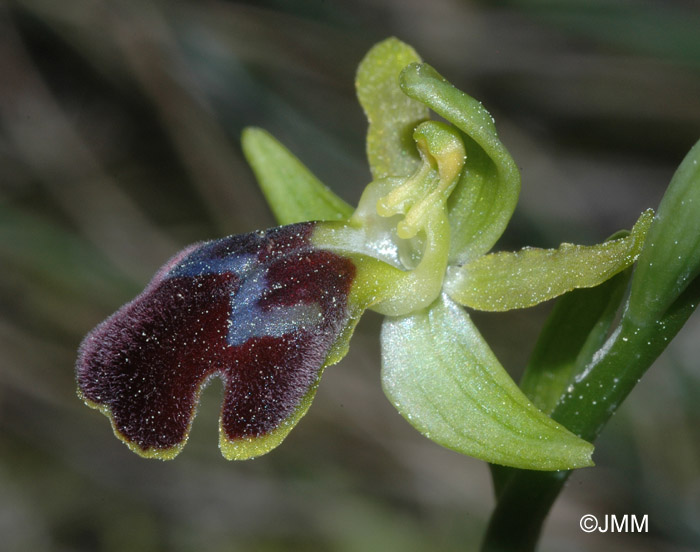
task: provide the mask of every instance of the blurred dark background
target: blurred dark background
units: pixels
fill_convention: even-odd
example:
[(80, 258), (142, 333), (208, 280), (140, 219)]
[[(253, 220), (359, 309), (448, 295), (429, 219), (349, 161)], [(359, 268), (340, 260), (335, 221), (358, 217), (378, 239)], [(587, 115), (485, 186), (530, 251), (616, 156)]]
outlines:
[[(562, 241), (593, 243), (632, 223), (644, 208), (656, 206), (676, 166), (700, 135), (700, 6), (697, 1), (522, 0), (498, 2), (446, 0), (200, 2), (130, 0), (0, 1), (0, 549), (7, 551), (426, 551), (475, 550), (494, 502), (486, 464), (443, 449), (420, 436), (393, 409), (380, 391), (379, 316), (367, 315), (358, 328), (348, 358), (327, 370), (311, 411), (280, 448), (255, 461), (228, 463), (216, 447), (220, 383), (207, 389), (188, 445), (177, 459), (166, 463), (138, 458), (113, 437), (107, 420), (76, 399), (73, 366), (77, 347), (85, 332), (141, 290), (154, 271), (174, 252), (192, 242), (275, 225), (240, 153), (239, 134), (247, 124), (268, 128), (346, 200), (354, 204), (370, 176), (364, 158), (365, 119), (354, 97), (354, 71), (372, 44), (392, 34), (406, 41), (451, 81), (486, 104), (524, 176), (520, 207), (498, 247), (555, 246)], [(576, 472), (551, 514), (541, 550), (691, 551), (700, 544), (700, 319), (696, 314), (616, 415), (598, 442), (595, 468)], [(517, 378), (551, 304), (534, 309), (474, 317), (503, 363)], [(583, 534), (578, 519), (585, 513), (649, 515), (649, 534)]]

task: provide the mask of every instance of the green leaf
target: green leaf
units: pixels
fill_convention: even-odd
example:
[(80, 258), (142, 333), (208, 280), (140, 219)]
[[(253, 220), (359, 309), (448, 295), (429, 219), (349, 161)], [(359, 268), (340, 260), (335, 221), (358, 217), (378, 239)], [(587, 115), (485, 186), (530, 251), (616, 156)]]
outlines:
[(357, 95), (369, 121), (367, 140), (367, 154), (374, 181), (386, 177), (411, 175), (421, 163), (412, 137), (416, 125), (429, 117), (429, 110), (423, 105), (405, 95), (399, 87), (399, 74), (408, 64), (420, 61), (419, 57), (413, 48), (395, 38), (390, 38), (375, 45), (366, 55), (359, 66), (356, 79)]
[(242, 136), (243, 151), (257, 178), (259, 184), (279, 224), (283, 225), (314, 220), (347, 220), (353, 212), (353, 208), (336, 195), (316, 178), (292, 153), (267, 132), (258, 128), (249, 127), (244, 130)]
[(385, 318), (382, 330), (382, 380), (385, 393), (401, 414), (418, 430), (432, 440), (450, 449), (494, 463), (535, 470), (556, 470), (590, 466), (593, 446), (577, 437), (536, 409), (523, 394), (497, 360), (464, 310), (443, 294), (434, 304), (418, 313), (398, 318)]
[(575, 290), (565, 295), (558, 300), (546, 322), (536, 344), (532, 355), (520, 382), (521, 389), (538, 408), (547, 414), (551, 413), (574, 376), (582, 371), (591, 359), (595, 351), (602, 346), (608, 334), (626, 290), (631, 274), (631, 268), (622, 272), (600, 285), (592, 288)]
[(638, 324), (650, 323), (661, 318), (669, 307), (689, 284), (700, 272), (700, 141), (698, 141), (683, 160), (673, 177), (659, 206), (657, 214), (649, 231), (646, 244), (640, 256), (632, 285), (627, 316)]
[(449, 200), (452, 241), (450, 256), (450, 264), (462, 264), (490, 250), (503, 232), (514, 211), (520, 189), (520, 174), (514, 161), (497, 136), (493, 119), (480, 102), (458, 90), (428, 65), (413, 63), (402, 72), (400, 81), (402, 90), (409, 96), (424, 103), (438, 114), (461, 130), (467, 154), (466, 163), (461, 180)]
[(484, 311), (501, 311), (528, 307), (553, 298), (577, 288), (595, 287), (632, 264), (640, 253), (653, 216), (653, 210), (647, 210), (641, 216), (628, 236), (592, 246), (563, 244), (557, 249), (526, 248), (517, 252), (501, 252), (482, 256), (463, 266), (449, 270), (445, 283), (445, 289), (453, 299), (465, 306)]

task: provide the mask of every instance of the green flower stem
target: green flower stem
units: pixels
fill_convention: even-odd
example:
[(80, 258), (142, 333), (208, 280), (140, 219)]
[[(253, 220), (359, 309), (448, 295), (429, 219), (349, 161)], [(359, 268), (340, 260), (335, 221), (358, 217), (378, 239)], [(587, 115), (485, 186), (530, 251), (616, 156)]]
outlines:
[(669, 309), (663, 318), (655, 323), (637, 325), (628, 317), (624, 317), (620, 326), (603, 348), (605, 353), (598, 362), (594, 362), (580, 375), (573, 382), (552, 413), (552, 417), (562, 423), (573, 432), (587, 440), (592, 440), (598, 435), (609, 418), (636, 384), (646, 370), (658, 357), (695, 309), (700, 299), (700, 279), (696, 279)]
[(482, 552), (527, 552), (534, 551), (541, 532), (542, 525), (571, 471), (566, 470), (550, 472), (523, 470), (498, 466), (499, 470), (512, 473), (510, 479), (505, 484), (499, 496), (499, 500), (490, 520), (481, 549)]
[(605, 342), (610, 332), (629, 283), (632, 270), (630, 267), (599, 286), (592, 288), (579, 289), (565, 295), (557, 301), (538, 339), (529, 362), (521, 378), (520, 387), (527, 396), (540, 410), (549, 415), (554, 409), (574, 376), (580, 373), (591, 360), (594, 354)]
[[(657, 358), (691, 315), (700, 301), (700, 250), (698, 246), (698, 233), (700, 226), (700, 141), (685, 158), (674, 175), (650, 229), (633, 275), (629, 298), (619, 324), (608, 339), (573, 378), (551, 413), (551, 417), (577, 435), (592, 442), (647, 369)], [(499, 501), (488, 526), (482, 550), (490, 552), (504, 550), (534, 550), (544, 520), (570, 472), (537, 473), (525, 470), (495, 468), (494, 473)], [(533, 384), (538, 376), (533, 372)]]
[[(582, 376), (573, 382), (550, 416), (577, 435), (590, 442), (596, 438), (610, 417), (633, 388), (646, 370), (662, 352), (675, 334), (679, 331), (700, 301), (700, 279), (696, 279), (667, 312), (662, 321), (642, 327), (624, 319), (619, 331), (607, 343), (607, 353)], [(484, 552), (515, 550), (527, 552), (534, 550), (543, 524), (570, 471), (546, 472), (500, 468), (511, 472), (510, 476), (500, 473), (501, 486), (498, 503), (491, 518), (482, 548)]]
[[(617, 330), (601, 350), (603, 354), (572, 382), (550, 416), (577, 435), (590, 442), (596, 438), (610, 417), (637, 383), (648, 367), (653, 363), (684, 324), (700, 302), (700, 278), (696, 278), (685, 290), (658, 321), (641, 325), (634, 322), (629, 316), (625, 316)], [(506, 550), (534, 550), (544, 520), (570, 472), (566, 471), (542, 473), (511, 469), (509, 476), (499, 471), (499, 501), (488, 526), (482, 550), (488, 552)]]

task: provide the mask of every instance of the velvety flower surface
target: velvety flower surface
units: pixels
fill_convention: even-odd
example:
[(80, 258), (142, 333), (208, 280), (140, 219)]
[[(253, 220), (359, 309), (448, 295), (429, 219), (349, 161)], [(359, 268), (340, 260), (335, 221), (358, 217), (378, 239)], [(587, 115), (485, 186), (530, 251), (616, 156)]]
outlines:
[(310, 244), (315, 223), (304, 223), (192, 245), (174, 257), (155, 276), (144, 292), (93, 330), (81, 344), (78, 362), (78, 388), (86, 401), (110, 415), (117, 434), (134, 450), (146, 456), (171, 456), (177, 453), (186, 440), (201, 388), (210, 377), (218, 376), (224, 381), (225, 391), (220, 423), (222, 449), (228, 457), (241, 458), (255, 455), (262, 441), (283, 437), (285, 425), (302, 414), (317, 384), (323, 364), (348, 319), (347, 297), (356, 271), (352, 261)]
[[(357, 77), (358, 96), (369, 121), (367, 151), (373, 178), (354, 210), (319, 182), (287, 149), (259, 128), (244, 131), (243, 149), (282, 228), (192, 245), (169, 261), (141, 294), (92, 331), (81, 345), (77, 366), (79, 394), (90, 405), (110, 417), (115, 433), (134, 451), (144, 456), (171, 458), (184, 446), (202, 386), (215, 375), (223, 379), (225, 391), (220, 421), (220, 446), (227, 459), (245, 459), (265, 453), (279, 444), (308, 409), (324, 368), (343, 358), (357, 320), (368, 307), (385, 316), (381, 333), (383, 390), (394, 406), (421, 434), (446, 447), (490, 462), (528, 469), (559, 470), (591, 465), (592, 446), (539, 410), (506, 373), (464, 308), (497, 311), (528, 307), (578, 288), (595, 287), (629, 267), (639, 255), (654, 214), (645, 211), (633, 229), (602, 244), (589, 246), (566, 244), (555, 250), (527, 248), (519, 252), (489, 253), (512, 217), (521, 185), (517, 166), (498, 137), (492, 117), (480, 103), (451, 85), (404, 43), (391, 38), (375, 46), (361, 63)], [(547, 392), (559, 398), (571, 378), (564, 373)], [(445, 121), (429, 121), (430, 109)]]

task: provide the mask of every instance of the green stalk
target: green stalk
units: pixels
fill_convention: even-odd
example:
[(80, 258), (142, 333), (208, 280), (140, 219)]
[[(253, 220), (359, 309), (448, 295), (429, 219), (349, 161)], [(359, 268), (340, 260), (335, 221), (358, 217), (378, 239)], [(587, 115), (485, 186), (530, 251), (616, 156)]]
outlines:
[[(594, 441), (610, 417), (637, 383), (648, 367), (654, 362), (691, 315), (700, 301), (700, 278), (693, 281), (667, 311), (662, 319), (653, 324), (637, 325), (624, 316), (619, 328), (602, 348), (607, 352), (575, 379), (552, 412), (551, 417), (577, 435), (588, 441)], [(543, 524), (570, 471), (544, 472), (503, 468), (509, 473), (499, 475), (501, 483), (498, 502), (488, 526), (482, 548), (484, 552), (514, 550), (527, 552), (534, 550)]]
[(482, 552), (527, 552), (534, 551), (540, 535), (543, 523), (566, 480), (571, 472), (566, 470), (549, 472), (502, 468), (510, 475), (499, 496), (499, 500), (490, 520), (482, 546)]
[[(646, 371), (676, 335), (700, 302), (700, 172), (700, 141), (690, 151), (674, 175), (647, 236), (632, 278), (629, 296), (619, 324), (607, 340), (573, 376), (551, 413), (552, 418), (583, 439), (593, 442), (610, 418)], [(494, 471), (498, 502), (486, 532), (482, 550), (490, 552), (511, 550), (534, 551), (544, 521), (570, 472), (534, 472), (526, 470), (500, 468)], [(547, 371), (534, 369), (530, 375), (530, 388), (537, 389), (537, 377), (547, 378)]]

